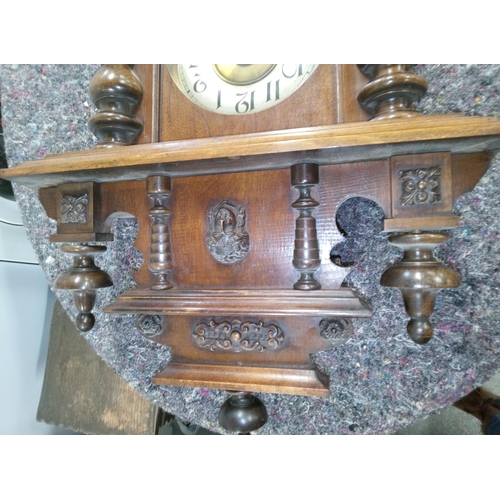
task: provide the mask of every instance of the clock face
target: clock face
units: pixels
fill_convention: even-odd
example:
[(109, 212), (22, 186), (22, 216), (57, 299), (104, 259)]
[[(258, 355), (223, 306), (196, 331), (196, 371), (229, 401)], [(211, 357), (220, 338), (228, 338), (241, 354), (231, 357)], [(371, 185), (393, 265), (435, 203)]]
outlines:
[(263, 111), (278, 104), (291, 95), (306, 82), (318, 65), (312, 64), (180, 64), (167, 66), (174, 81), (185, 96), (200, 107), (216, 113), (228, 115), (246, 115)]

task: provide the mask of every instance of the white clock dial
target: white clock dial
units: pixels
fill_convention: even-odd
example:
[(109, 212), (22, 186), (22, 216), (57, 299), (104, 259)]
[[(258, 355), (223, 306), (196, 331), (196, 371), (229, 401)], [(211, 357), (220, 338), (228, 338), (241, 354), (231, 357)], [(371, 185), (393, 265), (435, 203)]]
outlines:
[(228, 115), (246, 115), (260, 112), (278, 104), (294, 93), (311, 75), (318, 65), (312, 64), (180, 64), (168, 66), (169, 71), (175, 82), (184, 95), (200, 107), (216, 113)]

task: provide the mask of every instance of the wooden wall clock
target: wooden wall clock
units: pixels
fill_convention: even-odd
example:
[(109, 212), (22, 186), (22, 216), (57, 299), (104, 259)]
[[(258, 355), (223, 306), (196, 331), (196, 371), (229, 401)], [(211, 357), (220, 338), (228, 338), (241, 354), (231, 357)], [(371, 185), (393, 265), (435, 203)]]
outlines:
[(58, 228), (51, 240), (68, 243), (63, 248), (75, 257), (74, 267), (60, 277), (56, 285), (72, 291), (80, 313), (76, 325), (82, 330), (92, 329), (95, 291), (112, 284), (108, 276), (94, 265), (93, 255), (106, 249), (112, 218), (131, 214), (139, 220), (136, 245), (146, 260), (134, 278), (139, 287), (127, 291), (105, 309), (109, 314), (135, 313), (142, 334), (171, 348), (172, 357), (166, 368), (152, 379), (155, 384), (216, 388), (233, 391), (221, 409), (220, 424), (230, 432), (250, 433), (266, 423), (266, 409), (253, 392), (272, 392), (310, 396), (329, 395), (328, 379), (311, 361), (310, 354), (335, 347), (350, 338), (352, 317), (371, 317), (368, 305), (342, 284), (348, 270), (332, 263), (331, 248), (343, 239), (335, 223), (338, 207), (349, 197), (362, 196), (376, 201), (385, 212), (384, 231), (392, 233), (391, 242), (404, 250), (404, 258), (381, 276), (382, 284), (401, 289), (409, 317), (408, 334), (420, 344), (433, 337), (429, 318), (439, 289), (459, 286), (459, 276), (434, 258), (432, 250), (447, 239), (443, 231), (459, 224), (452, 212), (453, 201), (479, 181), (500, 143), (500, 125), (495, 119), (453, 116), (423, 117), (414, 112), (414, 105), (427, 89), (425, 81), (411, 72), (411, 65), (183, 65), (103, 65), (91, 82), (90, 93), (99, 110), (88, 124), (100, 142), (94, 150), (58, 155), (19, 166), (1, 176), (39, 189), (39, 196), (49, 216), (57, 220)]

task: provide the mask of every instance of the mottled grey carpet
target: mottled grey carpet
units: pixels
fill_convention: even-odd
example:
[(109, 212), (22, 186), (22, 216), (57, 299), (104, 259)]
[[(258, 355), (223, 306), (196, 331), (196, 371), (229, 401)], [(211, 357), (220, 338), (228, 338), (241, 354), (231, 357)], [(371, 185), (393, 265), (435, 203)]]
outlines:
[[(379, 282), (383, 270), (400, 257), (400, 252), (387, 243), (387, 236), (379, 233), (382, 210), (368, 200), (351, 199), (340, 209), (339, 220), (348, 237), (333, 251), (354, 264), (346, 282), (368, 300), (373, 310), (373, 318), (354, 320), (354, 332), (347, 344), (315, 355), (315, 360), (330, 379), (331, 389), (329, 398), (314, 398), (269, 394), (260, 394), (269, 411), (269, 421), (257, 434), (388, 434), (449, 405), (500, 370), (499, 256), (500, 242), (500, 167), (497, 155), (489, 171), (473, 191), (457, 201), (453, 210), (461, 217), (460, 227), (451, 232), (452, 239), (437, 251), (438, 257), (460, 273), (463, 282), (459, 288), (440, 292), (433, 317), (435, 332), (433, 341), (423, 346), (414, 344), (405, 333), (407, 320), (399, 290), (380, 287)], [(6, 152), (10, 167), (48, 154), (90, 148), (95, 141), (87, 128), (87, 121), (94, 109), (87, 94), (88, 83), (98, 65), (5, 65), (0, 67), (1, 94)], [(224, 432), (217, 424), (217, 413), (226, 396), (223, 391), (153, 386), (150, 378), (169, 361), (169, 350), (143, 338), (136, 330), (133, 315), (100, 315), (101, 308), (134, 284), (132, 274), (142, 263), (142, 256), (132, 247), (137, 229), (134, 221), (118, 220), (114, 227), (115, 240), (97, 263), (111, 275), (116, 286), (98, 293), (96, 328), (83, 335), (99, 355), (135, 388), (167, 411), (184, 420), (217, 432)], [(419, 65), (415, 71), (427, 79), (430, 88), (418, 108), (425, 114), (458, 112), (470, 115), (490, 115), (500, 118), (500, 65)], [(59, 245), (48, 243), (49, 234), (55, 232), (55, 222), (47, 218), (33, 190), (15, 185), (15, 192), (32, 243), (50, 283), (70, 265), (69, 258), (60, 256)], [(72, 318), (77, 316), (69, 293), (57, 292), (58, 297)]]

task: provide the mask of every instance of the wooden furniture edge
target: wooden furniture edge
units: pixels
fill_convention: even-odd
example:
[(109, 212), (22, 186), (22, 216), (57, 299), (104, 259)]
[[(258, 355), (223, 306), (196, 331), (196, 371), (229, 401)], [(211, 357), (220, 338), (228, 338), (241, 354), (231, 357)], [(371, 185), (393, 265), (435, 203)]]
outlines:
[(274, 393), (278, 392), (286, 394), (310, 396), (329, 396), (328, 377), (313, 366), (309, 367), (286, 367), (246, 366), (231, 365), (229, 373), (226, 365), (169, 362), (165, 369), (153, 377), (152, 382), (159, 385), (168, 385), (213, 388), (232, 391), (250, 391)]
[(310, 128), (279, 131), (272, 134), (262, 133), (159, 143), (133, 145), (124, 147), (104, 148), (59, 154), (24, 163), (0, 173), (2, 178), (32, 187), (48, 187), (63, 183), (90, 180), (98, 182), (112, 182), (126, 180), (143, 179), (151, 175), (187, 176), (238, 171), (285, 168), (296, 162), (312, 162), (325, 165), (386, 158), (395, 154), (408, 154), (426, 151), (450, 151), (455, 154), (500, 149), (500, 121), (490, 117), (469, 117), (450, 115), (417, 117), (406, 120), (389, 120), (377, 122), (362, 122)]
[[(286, 289), (272, 290), (182, 290), (176, 289), (157, 291), (136, 288), (127, 291), (118, 297), (116, 301), (104, 308), (105, 313), (124, 313), (131, 312), (145, 314), (184, 315), (246, 315), (279, 316), (285, 315), (294, 316), (322, 316), (329, 315), (341, 317), (371, 317), (371, 311), (365, 302), (357, 297), (348, 289), (318, 290), (306, 292)], [(267, 299), (263, 304), (262, 297)]]

